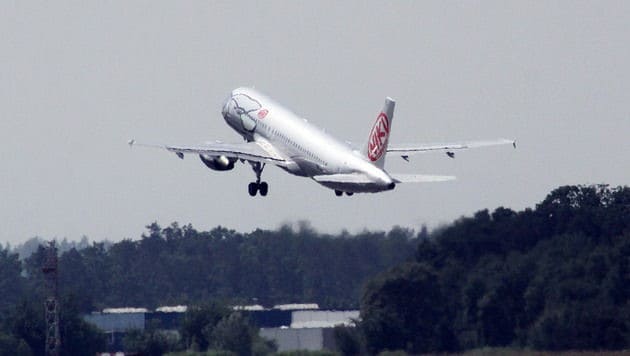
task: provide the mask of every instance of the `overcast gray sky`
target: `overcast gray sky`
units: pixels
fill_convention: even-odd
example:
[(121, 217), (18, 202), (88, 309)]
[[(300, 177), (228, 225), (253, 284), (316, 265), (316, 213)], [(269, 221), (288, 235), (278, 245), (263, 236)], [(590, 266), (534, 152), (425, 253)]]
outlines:
[[(425, 223), (432, 227), (484, 208), (509, 207), (517, 210), (533, 206), (559, 185), (601, 183), (628, 185), (630, 174), (630, 1), (591, 1), (337, 2), (88, 1), (70, 2), (4, 1), (0, 6), (0, 217), (0, 242), (16, 244), (34, 236), (77, 239), (86, 234), (91, 240), (138, 238), (148, 222), (192, 224), (200, 230), (220, 225), (246, 232), (258, 227), (275, 228), (283, 223), (309, 220), (320, 231), (387, 229), (394, 225), (416, 228)], [(194, 155), (182, 161), (166, 151), (127, 147), (127, 139), (179, 144), (210, 140), (241, 141), (220, 117), (220, 105), (232, 88), (252, 85), (338, 137), (362, 143), (386, 95), (398, 100), (391, 142), (408, 143), (508, 137), (518, 139), (518, 150), (502, 147), (460, 152), (455, 160), (433, 153), (413, 157), (411, 163), (390, 155), (385, 168), (394, 173), (456, 174), (456, 182), (398, 186), (393, 192), (339, 198), (311, 180), (291, 176), (272, 166), (262, 176), (270, 185), (269, 197), (250, 199), (246, 186), (255, 176), (246, 164), (228, 172), (209, 171)]]

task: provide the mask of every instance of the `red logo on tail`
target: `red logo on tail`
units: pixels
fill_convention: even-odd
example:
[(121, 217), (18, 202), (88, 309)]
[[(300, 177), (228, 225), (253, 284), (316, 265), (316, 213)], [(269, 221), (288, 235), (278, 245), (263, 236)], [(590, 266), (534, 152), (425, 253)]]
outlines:
[(387, 145), (390, 129), (389, 121), (386, 114), (381, 112), (378, 117), (373, 127), (369, 137), (368, 146), (368, 158), (372, 161), (377, 161), (381, 157), (384, 152)]

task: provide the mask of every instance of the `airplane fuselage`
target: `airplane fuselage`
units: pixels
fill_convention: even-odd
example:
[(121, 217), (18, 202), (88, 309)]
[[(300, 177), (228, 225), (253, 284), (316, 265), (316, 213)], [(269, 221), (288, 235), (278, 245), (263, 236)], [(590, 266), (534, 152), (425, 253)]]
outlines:
[(283, 158), (287, 163), (277, 165), (290, 173), (298, 176), (309, 177), (337, 174), (358, 174), (365, 177), (365, 181), (360, 184), (353, 182), (317, 182), (332, 189), (348, 192), (376, 192), (393, 189), (395, 184), (392, 178), (383, 170), (371, 163), (361, 153), (315, 126), (266, 96), (250, 88), (239, 88), (232, 91), (230, 96), (223, 105), (222, 114), (226, 122), (247, 141), (255, 141), (268, 151)]

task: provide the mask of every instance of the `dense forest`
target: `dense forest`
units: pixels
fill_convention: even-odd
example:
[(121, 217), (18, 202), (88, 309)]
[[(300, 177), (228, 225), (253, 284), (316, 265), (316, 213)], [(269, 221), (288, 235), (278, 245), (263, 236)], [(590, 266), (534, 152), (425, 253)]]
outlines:
[[(59, 257), (59, 289), (62, 305), (62, 333), (66, 354), (73, 355), (69, 350), (81, 349), (83, 354), (93, 354), (103, 342), (94, 330), (80, 320), (80, 314), (109, 307), (146, 307), (151, 309), (166, 305), (202, 305), (217, 301), (223, 304), (261, 304), (267, 306), (296, 302), (314, 302), (325, 308), (358, 308), (363, 287), (369, 278), (386, 269), (412, 258), (421, 236), (427, 236), (426, 229), (417, 234), (411, 230), (395, 228), (388, 232), (343, 233), (339, 235), (318, 234), (306, 223), (297, 224), (296, 228), (284, 226), (274, 231), (257, 230), (250, 233), (241, 233), (221, 227), (199, 232), (190, 225), (181, 227), (176, 222), (164, 228), (153, 222), (139, 239), (87, 244), (60, 243), (63, 251)], [(43, 351), (43, 316), (44, 284), (41, 269), (47, 253), (43, 245), (32, 248), (30, 241), (27, 246), (18, 246), (23, 258), (8, 247), (0, 248), (0, 287), (3, 293), (0, 299), (0, 355), (7, 349), (10, 356), (15, 349), (30, 350), (37, 356)], [(165, 343), (176, 349), (192, 345), (192, 340), (183, 340), (184, 344), (159, 341), (158, 334), (136, 335), (133, 345), (151, 345)], [(245, 330), (251, 330), (235, 321), (236, 316), (224, 315), (225, 320), (214, 320), (219, 326), (235, 324)], [(210, 341), (213, 335), (204, 335)]]
[[(304, 223), (295, 229), (285, 226), (275, 231), (259, 230), (244, 234), (221, 227), (205, 232), (175, 223), (163, 228), (154, 222), (138, 240), (72, 245), (59, 257), (59, 286), (63, 304), (62, 335), (79, 348), (102, 344), (102, 337), (79, 319), (79, 314), (107, 307), (133, 306), (148, 307), (179, 304), (198, 305), (218, 300), (230, 304), (261, 304), (266, 306), (292, 302), (314, 302), (325, 308), (361, 308), (361, 319), (355, 328), (337, 328), (334, 333), (344, 354), (375, 353), (385, 350), (402, 350), (413, 353), (466, 350), (486, 346), (506, 346), (550, 350), (630, 348), (630, 187), (566, 186), (554, 190), (536, 207), (517, 212), (501, 207), (491, 212), (483, 210), (429, 233), (394, 227), (391, 231), (333, 235), (319, 234)], [(46, 254), (42, 246), (22, 258), (7, 246), (0, 249), (0, 349), (31, 350), (35, 355), (43, 336), (41, 304), (43, 298), (41, 265)], [(250, 331), (236, 316), (223, 314), (222, 327)], [(151, 340), (152, 335), (137, 335), (136, 341)]]
[(630, 349), (630, 187), (612, 188), (605, 186), (565, 186), (554, 190), (535, 208), (517, 212), (501, 207), (491, 213), (485, 210), (460, 220), (422, 240), (417, 250), (414, 262), (405, 263), (375, 277), (364, 291), (361, 307), (361, 329), (369, 352), (400, 349), (413, 353), (462, 350), (488, 346), (513, 346), (547, 350)]
[[(368, 278), (383, 270), (413, 257), (418, 240), (411, 230), (395, 229), (387, 233), (366, 232), (356, 235), (345, 234), (341, 236), (320, 235), (303, 222), (296, 230), (286, 226), (276, 231), (257, 230), (250, 233), (241, 233), (219, 227), (206, 232), (197, 231), (191, 226), (180, 227), (176, 222), (165, 228), (153, 223), (147, 227), (147, 232), (138, 240), (124, 240), (107, 247), (98, 242), (81, 250), (71, 249), (60, 255), (59, 262), (59, 287), (61, 294), (73, 295), (81, 310), (87, 312), (104, 308), (129, 306), (154, 308), (158, 306), (196, 303), (211, 299), (222, 299), (237, 303), (270, 305), (294, 302), (313, 302), (328, 308), (358, 308), (362, 286)], [(45, 249), (41, 247), (22, 263), (27, 278), (20, 277), (17, 266), (13, 278), (31, 291), (39, 293), (43, 276), (40, 270), (45, 257)], [(19, 291), (15, 290), (15, 299), (19, 296)]]

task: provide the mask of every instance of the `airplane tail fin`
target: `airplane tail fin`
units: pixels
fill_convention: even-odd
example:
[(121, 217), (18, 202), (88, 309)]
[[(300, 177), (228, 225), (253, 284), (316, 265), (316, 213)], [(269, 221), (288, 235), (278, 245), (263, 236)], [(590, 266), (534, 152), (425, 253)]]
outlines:
[(382, 110), (377, 117), (375, 122), (371, 130), (367, 141), (363, 148), (362, 153), (375, 165), (380, 168), (384, 168), (385, 157), (387, 149), (395, 105), (395, 101), (391, 98), (387, 96)]

